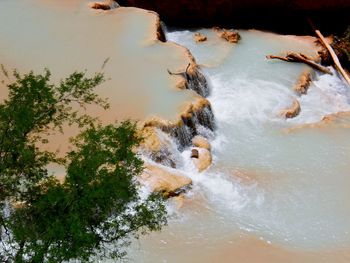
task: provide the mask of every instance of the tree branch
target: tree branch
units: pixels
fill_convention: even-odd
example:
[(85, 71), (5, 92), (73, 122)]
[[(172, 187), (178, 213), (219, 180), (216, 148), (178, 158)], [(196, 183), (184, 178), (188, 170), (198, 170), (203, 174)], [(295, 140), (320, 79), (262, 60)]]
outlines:
[(320, 71), (324, 73), (332, 75), (332, 73), (328, 68), (321, 65), (312, 60), (308, 57), (305, 55), (301, 53), (297, 54), (298, 53), (289, 52), (286, 57), (271, 55), (266, 56), (267, 59), (277, 59), (288, 62), (295, 62), (304, 63), (310, 66), (315, 69)]

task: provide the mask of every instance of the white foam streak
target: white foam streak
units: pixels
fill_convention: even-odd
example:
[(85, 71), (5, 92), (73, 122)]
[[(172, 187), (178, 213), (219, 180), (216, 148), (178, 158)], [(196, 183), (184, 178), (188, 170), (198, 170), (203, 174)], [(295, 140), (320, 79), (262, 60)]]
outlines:
[(296, 123), (300, 124), (316, 122), (322, 119), (325, 115), (350, 110), (350, 90), (346, 83), (345, 83), (343, 79), (339, 78), (338, 73), (333, 69), (335, 68), (330, 68), (333, 74), (333, 75), (322, 74), (317, 74), (316, 78), (312, 83), (310, 87), (307, 95), (300, 98), (300, 102), (302, 110), (300, 116), (290, 121), (292, 123)]
[[(316, 132), (311, 135), (299, 135), (281, 136), (281, 131), (287, 127), (307, 123), (320, 121), (327, 114), (350, 110), (350, 90), (331, 67), (333, 75), (316, 74), (307, 94), (300, 96), (293, 91), (292, 86), (304, 68), (301, 64), (267, 62), (264, 58), (266, 54), (283, 52), (286, 45), (292, 46), (285, 39), (263, 33), (243, 32), (243, 40), (219, 68), (206, 68), (205, 73), (212, 86), (210, 100), (215, 117), (216, 126), (215, 135), (201, 126), (200, 133), (211, 139), (213, 158), (213, 167), (199, 174), (190, 157), (190, 149), (173, 155), (179, 156), (178, 169), (193, 180), (193, 188), (189, 195), (201, 194), (209, 208), (220, 225), (211, 225), (212, 221), (203, 218), (199, 235), (194, 229), (193, 235), (211, 236), (219, 229), (226, 233), (238, 228), (242, 231), (252, 232), (266, 240), (306, 248), (332, 247), (340, 243), (350, 242), (349, 233), (343, 230), (349, 227), (350, 214), (338, 207), (348, 196), (347, 192), (340, 182), (344, 182), (345, 158), (350, 151), (350, 143), (344, 141), (340, 144), (335, 138)], [(168, 38), (190, 48), (199, 62), (213, 49), (195, 44), (190, 31), (168, 33)], [(291, 106), (294, 100), (299, 100), (301, 107), (301, 114), (295, 118), (286, 120), (279, 115), (280, 111)], [(244, 167), (243, 171), (253, 171), (247, 183), (240, 179), (235, 169)], [(191, 222), (191, 214), (182, 215), (189, 218), (186, 223), (197, 229), (197, 222)], [(182, 214), (172, 207), (172, 212), (180, 218)], [(172, 151), (177, 151), (176, 147), (172, 147)]]
[(212, 83), (215, 88), (210, 98), (216, 119), (227, 123), (234, 121), (236, 122), (247, 121), (253, 124), (261, 122), (278, 120), (282, 119), (278, 115), (279, 111), (289, 106), (292, 102), (295, 96), (292, 92), (281, 85), (276, 83), (259, 80), (254, 82), (248, 79), (243, 78), (225, 79), (220, 75), (215, 75), (212, 79)]

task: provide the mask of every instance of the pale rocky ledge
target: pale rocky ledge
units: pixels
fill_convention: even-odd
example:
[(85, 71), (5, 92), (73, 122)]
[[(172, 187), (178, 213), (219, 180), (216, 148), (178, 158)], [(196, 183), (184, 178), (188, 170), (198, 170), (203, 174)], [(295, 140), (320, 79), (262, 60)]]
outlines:
[[(26, 73), (32, 70), (39, 75), (46, 67), (52, 72), (52, 81), (57, 82), (75, 71), (86, 71), (88, 76), (102, 71), (108, 80), (97, 88), (96, 92), (103, 98), (107, 98), (111, 107), (106, 111), (98, 107), (88, 107), (86, 112), (101, 119), (104, 124), (130, 118), (140, 121), (140, 128), (154, 126), (174, 136), (178, 136), (182, 128), (191, 123), (191, 119), (205, 108), (210, 112), (210, 104), (206, 99), (193, 90), (201, 80), (206, 85), (204, 76), (200, 73), (193, 57), (187, 49), (174, 43), (165, 41), (159, 17), (156, 13), (136, 8), (126, 8), (122, 7), (107, 11), (92, 9), (89, 5), (90, 1), (78, 0), (60, 1), (60, 4), (52, 0), (46, 1), (17, 1), (5, 0), (0, 2), (0, 24), (5, 25), (0, 27), (0, 62), (9, 71), (16, 69), (21, 73)], [(52, 151), (58, 150), (63, 156), (71, 147), (68, 139), (79, 132), (78, 127), (65, 127), (63, 135), (57, 131), (48, 136), (49, 141), (56, 142), (40, 146)], [(1, 85), (0, 99), (6, 98), (6, 86)], [(194, 131), (182, 144), (187, 145), (195, 135)], [(169, 74), (168, 70), (175, 73), (184, 72), (188, 74)], [(3, 76), (1, 80), (8, 81)]]
[[(58, 5), (55, 1), (14, 1), (6, 0), (0, 2), (0, 24), (9, 26), (0, 26), (0, 61), (9, 71), (15, 68), (20, 72), (28, 72), (33, 69), (35, 73), (42, 73), (45, 67), (53, 73), (52, 77), (56, 81), (66, 77), (76, 70), (82, 71), (87, 70), (87, 75), (103, 71), (108, 80), (96, 90), (101, 97), (108, 98), (111, 107), (108, 111), (98, 108), (89, 108), (88, 112), (101, 118), (104, 123), (130, 118), (143, 121), (150, 117), (164, 123), (179, 123), (182, 113), (187, 115), (191, 111), (209, 103), (193, 91), (185, 89), (186, 82), (182, 76), (176, 75), (169, 75), (168, 69), (174, 72), (184, 72), (190, 62), (192, 73), (197, 67), (193, 58), (187, 49), (174, 43), (160, 41), (160, 21), (157, 13), (135, 8), (118, 8), (113, 10), (105, 11), (91, 9), (88, 5), (89, 1), (78, 0), (64, 1)], [(67, 149), (66, 137), (75, 133), (68, 128), (64, 135), (56, 139), (56, 144), (64, 153)], [(5, 98), (6, 91), (3, 85), (0, 97)], [(16, 8), (16, 13), (10, 10)], [(101, 69), (106, 60), (105, 67)]]

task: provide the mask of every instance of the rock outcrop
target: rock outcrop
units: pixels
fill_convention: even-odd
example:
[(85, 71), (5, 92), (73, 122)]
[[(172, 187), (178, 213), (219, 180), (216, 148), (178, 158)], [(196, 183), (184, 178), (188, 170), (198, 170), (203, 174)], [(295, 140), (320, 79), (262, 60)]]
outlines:
[(214, 117), (209, 101), (199, 95), (196, 100), (187, 103), (183, 105), (184, 110), (180, 110), (181, 113), (176, 121), (170, 121), (155, 117), (149, 118), (143, 125), (144, 128), (149, 127), (156, 127), (168, 134), (177, 140), (179, 148), (181, 149), (187, 146), (190, 146), (192, 142), (192, 138), (200, 134), (199, 127), (200, 125), (210, 130), (214, 130)]
[(140, 176), (139, 181), (143, 184), (149, 187), (152, 192), (157, 192), (162, 193), (165, 197), (169, 197), (176, 196), (180, 194), (192, 185), (192, 180), (176, 171), (165, 167), (148, 164), (145, 164), (144, 172)]
[(240, 39), (241, 38), (238, 32), (237, 31), (223, 30), (219, 30), (218, 32), (220, 37), (225, 40), (231, 43), (237, 43)]
[(172, 138), (167, 134), (155, 127), (146, 127), (141, 130), (140, 134), (143, 140), (139, 148), (143, 155), (144, 155), (156, 162), (169, 167), (176, 168), (179, 158), (178, 154), (177, 147), (172, 140)]
[(195, 42), (203, 42), (207, 41), (207, 37), (204, 35), (198, 32), (194, 34), (194, 38)]

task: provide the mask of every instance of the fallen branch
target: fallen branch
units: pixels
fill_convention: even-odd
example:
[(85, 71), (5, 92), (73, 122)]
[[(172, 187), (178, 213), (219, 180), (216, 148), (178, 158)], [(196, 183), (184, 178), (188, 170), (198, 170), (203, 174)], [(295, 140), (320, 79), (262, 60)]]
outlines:
[(312, 67), (313, 68), (318, 70), (324, 73), (332, 75), (332, 73), (328, 68), (321, 65), (315, 62), (311, 59), (305, 55), (300, 53), (299, 54), (291, 52), (289, 54), (288, 52), (286, 57), (271, 55), (266, 56), (267, 59), (277, 59), (288, 62), (295, 62), (304, 63)]
[(315, 30), (315, 32), (319, 38), (321, 42), (326, 48), (330, 54), (333, 60), (334, 64), (336, 68), (341, 74), (344, 78), (350, 87), (350, 78), (341, 65), (341, 64), (336, 54), (333, 49), (326, 41), (324, 37), (319, 30)]

